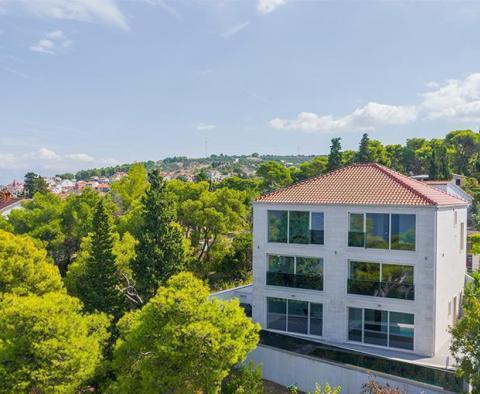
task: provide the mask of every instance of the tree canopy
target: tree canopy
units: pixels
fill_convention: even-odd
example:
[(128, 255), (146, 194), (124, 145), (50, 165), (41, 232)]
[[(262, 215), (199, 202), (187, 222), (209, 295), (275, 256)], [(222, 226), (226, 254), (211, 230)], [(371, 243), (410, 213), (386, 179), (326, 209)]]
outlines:
[(286, 186), (293, 181), (291, 175), (289, 171), (285, 166), (280, 163), (273, 161), (268, 161), (261, 163), (256, 172), (257, 176), (261, 177), (263, 180), (263, 191), (270, 191), (282, 187)]
[(136, 257), (132, 264), (132, 268), (138, 290), (145, 300), (153, 296), (157, 288), (167, 280), (170, 276), (181, 271), (184, 266), (184, 252), (181, 231), (175, 223), (176, 213), (172, 197), (168, 191), (165, 180), (161, 177), (158, 171), (149, 173), (149, 186), (142, 200), (143, 204), (142, 215), (142, 225), (136, 248)]
[(0, 295), (7, 293), (13, 293), (19, 295), (26, 295), (31, 294), (42, 295), (48, 292), (55, 291), (63, 291), (63, 284), (58, 269), (47, 255), (46, 251), (32, 239), (27, 236), (17, 235), (1, 230), (0, 231)]
[(117, 379), (110, 389), (111, 393), (125, 393), (138, 392), (147, 393), (170, 392), (174, 393), (197, 392), (218, 393), (222, 382), (227, 376), (232, 367), (244, 359), (257, 344), (259, 327), (246, 317), (243, 310), (236, 301), (209, 300), (209, 289), (190, 273), (182, 273), (172, 277), (142, 309), (125, 315), (119, 323), (120, 335), (114, 350), (113, 368)]
[(48, 192), (48, 186), (46, 182), (42, 177), (37, 174), (32, 172), (28, 172), (25, 176), (24, 183), (24, 193), (27, 198), (32, 198), (36, 193), (40, 193), (44, 194)]
[(8, 294), (0, 302), (0, 385), (2, 392), (15, 393), (74, 393), (92, 378), (101, 361), (103, 346), (108, 337), (106, 329), (109, 320), (103, 315), (82, 315), (82, 305), (78, 300), (65, 294), (54, 292), (40, 296), (36, 295), (20, 296)]
[(473, 392), (480, 392), (480, 273), (473, 273), (473, 282), (468, 284), (465, 289), (462, 308), (463, 312), (463, 316), (455, 325), (451, 330), (452, 338), (450, 349), (458, 365), (457, 369), (457, 373), (472, 385)]
[(125, 305), (125, 298), (121, 291), (121, 284), (122, 280), (116, 262), (116, 257), (113, 251), (114, 245), (114, 235), (112, 227), (111, 218), (106, 209), (104, 201), (100, 200), (97, 205), (97, 207), (93, 221), (93, 232), (91, 236), (90, 250), (84, 261), (84, 265), (81, 273), (76, 277), (75, 290), (75, 294), (81, 299), (85, 306), (85, 310), (89, 312), (96, 311), (107, 313), (115, 317), (119, 317), (123, 310)]

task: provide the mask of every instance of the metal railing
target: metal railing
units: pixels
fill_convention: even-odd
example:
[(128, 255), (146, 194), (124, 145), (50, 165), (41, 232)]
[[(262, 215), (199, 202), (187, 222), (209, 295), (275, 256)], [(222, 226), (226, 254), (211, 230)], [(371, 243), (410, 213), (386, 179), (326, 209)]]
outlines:
[(295, 274), (291, 274), (278, 272), (273, 272), (267, 271), (267, 285), (297, 288), (319, 290), (323, 290), (323, 275), (316, 274), (316, 275)]
[(410, 380), (421, 383), (432, 385), (453, 392), (463, 392), (463, 381), (457, 377), (454, 370), (440, 368), (416, 364), (389, 358), (369, 354), (325, 344), (288, 335), (262, 330), (260, 334), (260, 344), (288, 351), (318, 359), (346, 365), (354, 366)]
[(402, 299), (409, 300), (414, 300), (415, 286), (411, 284), (392, 282), (371, 281), (352, 279), (348, 279), (348, 294), (354, 294), (381, 297)]

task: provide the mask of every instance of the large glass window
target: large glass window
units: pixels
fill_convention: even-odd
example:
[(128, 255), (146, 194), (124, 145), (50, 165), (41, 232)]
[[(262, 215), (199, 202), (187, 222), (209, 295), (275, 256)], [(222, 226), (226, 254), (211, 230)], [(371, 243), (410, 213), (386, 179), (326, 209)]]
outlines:
[(287, 302), (285, 299), (273, 298), (267, 297), (267, 327), (271, 329), (286, 331)]
[(309, 217), (310, 213), (303, 211), (289, 211), (289, 243), (308, 244), (309, 242), (310, 235), (309, 232)]
[(348, 283), (348, 293), (372, 296), (413, 300), (414, 298), (414, 270), (413, 266), (403, 265), (351, 261)]
[(392, 347), (413, 350), (414, 328), (414, 316), (411, 314), (394, 312), (390, 312), (389, 341), (389, 346)]
[(362, 342), (363, 314), (363, 310), (359, 308), (349, 308), (348, 313), (349, 313), (348, 330), (348, 340)]
[(310, 243), (314, 244), (324, 244), (324, 214), (317, 212), (312, 212), (311, 215)]
[(389, 249), (389, 214), (368, 213), (366, 216), (366, 237), (367, 235), (366, 244), (366, 248)]
[(350, 213), (349, 220), (348, 245), (354, 247), (361, 247), (381, 249), (406, 250), (415, 250), (416, 236), (416, 216), (412, 214), (408, 214), (360, 213)]
[(284, 299), (267, 297), (267, 328), (277, 330), (303, 334), (320, 336), (322, 335), (323, 315), (323, 305), (299, 300), (288, 300)]
[(408, 214), (391, 214), (391, 248), (398, 250), (415, 250), (416, 226), (416, 216)]
[(308, 302), (295, 300), (288, 300), (288, 331), (297, 333), (308, 334)]
[(267, 215), (268, 219), (268, 241), (271, 242), (305, 244), (324, 244), (324, 214), (321, 212), (297, 211), (291, 211), (269, 210)]
[(268, 258), (267, 285), (301, 288), (319, 290), (323, 290), (323, 259), (310, 257), (299, 257), (285, 256), (269, 255)]
[(268, 242), (287, 242), (288, 224), (288, 211), (270, 210), (268, 212)]
[(388, 312), (384, 311), (369, 309), (364, 309), (364, 342), (381, 346), (387, 346), (388, 342)]
[(381, 346), (412, 350), (414, 349), (414, 314), (384, 311), (371, 309), (348, 308), (348, 340), (366, 343)]

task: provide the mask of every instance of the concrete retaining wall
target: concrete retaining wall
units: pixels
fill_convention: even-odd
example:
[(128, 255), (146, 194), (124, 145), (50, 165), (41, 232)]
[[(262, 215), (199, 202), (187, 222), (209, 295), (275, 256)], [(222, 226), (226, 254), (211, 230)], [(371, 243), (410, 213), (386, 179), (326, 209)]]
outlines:
[(328, 382), (332, 386), (342, 386), (341, 394), (360, 394), (362, 385), (367, 382), (371, 376), (375, 376), (376, 381), (382, 384), (388, 383), (393, 387), (397, 387), (409, 394), (437, 394), (450, 392), (427, 385), (399, 378), (394, 379), (390, 376), (379, 373), (371, 375), (366, 370), (352, 366), (344, 366), (329, 362), (316, 360), (307, 356), (300, 356), (290, 352), (259, 345), (249, 356), (249, 360), (262, 365), (264, 378), (285, 386), (296, 384), (299, 389), (306, 392), (313, 391), (316, 383), (324, 384)]

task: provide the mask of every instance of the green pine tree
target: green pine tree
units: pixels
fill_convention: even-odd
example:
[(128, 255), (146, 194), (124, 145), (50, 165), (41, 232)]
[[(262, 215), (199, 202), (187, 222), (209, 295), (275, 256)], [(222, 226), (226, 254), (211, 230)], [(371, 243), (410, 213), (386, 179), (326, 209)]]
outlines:
[(440, 148), (439, 167), (439, 179), (446, 180), (450, 180), (452, 175), (450, 164), (449, 156), (447, 150), (447, 148), (443, 143)]
[(367, 133), (364, 133), (362, 137), (359, 145), (359, 149), (356, 155), (356, 160), (354, 160), (358, 163), (368, 163), (373, 162), (372, 153), (369, 146), (370, 140)]
[(437, 159), (437, 151), (436, 147), (432, 146), (432, 150), (429, 159), (429, 167), (428, 171), (429, 179), (434, 180), (440, 179), (439, 178), (439, 163)]
[(330, 152), (328, 158), (327, 171), (332, 171), (338, 169), (342, 167), (342, 160), (341, 143), (341, 139), (342, 138), (338, 137), (337, 138), (333, 138), (331, 141)]
[(142, 200), (143, 204), (142, 218), (143, 223), (140, 229), (139, 241), (136, 247), (136, 259), (131, 263), (136, 283), (136, 288), (144, 302), (153, 296), (160, 285), (164, 284), (166, 280), (183, 269), (184, 253), (180, 229), (174, 223), (176, 216), (176, 211), (171, 196), (166, 188), (166, 183), (157, 170), (149, 174), (150, 186)]
[(48, 186), (46, 182), (42, 177), (37, 174), (32, 172), (28, 172), (25, 176), (24, 185), (24, 193), (27, 198), (32, 198), (37, 192), (44, 194), (48, 192)]
[(93, 230), (91, 246), (91, 251), (85, 263), (85, 269), (81, 279), (78, 284), (78, 296), (82, 300), (87, 311), (98, 311), (108, 313), (116, 318), (120, 317), (124, 309), (125, 303), (125, 299), (120, 290), (121, 282), (116, 264), (113, 248), (114, 241), (111, 217), (107, 211), (104, 200), (102, 197), (98, 202), (93, 220)]

